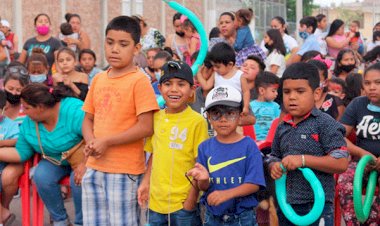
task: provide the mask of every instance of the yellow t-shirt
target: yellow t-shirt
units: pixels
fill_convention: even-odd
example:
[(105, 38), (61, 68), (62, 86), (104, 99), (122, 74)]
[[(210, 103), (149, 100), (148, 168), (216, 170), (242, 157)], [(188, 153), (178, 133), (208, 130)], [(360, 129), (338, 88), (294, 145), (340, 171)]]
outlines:
[(153, 153), (152, 169), (150, 183), (150, 195), (149, 208), (156, 212), (163, 214), (168, 214), (179, 210), (183, 208), (183, 203), (186, 199), (191, 187), (190, 183), (186, 178), (184, 174), (194, 166), (198, 152), (198, 145), (208, 138), (207, 124), (204, 118), (189, 107), (182, 112), (175, 114), (167, 114), (164, 109), (154, 114), (154, 135), (146, 140), (145, 150)]
[[(136, 123), (138, 115), (149, 111), (158, 110), (158, 106), (154, 92), (148, 78), (137, 68), (135, 70), (120, 76), (112, 78), (108, 77), (108, 71), (103, 72), (94, 77), (92, 84), (85, 101), (83, 109), (86, 112), (94, 115), (94, 123), (93, 127), (94, 135), (97, 138), (112, 136), (126, 131)], [(90, 157), (87, 162), (87, 166), (99, 171), (111, 173), (125, 173), (138, 175), (145, 172), (145, 158), (143, 148), (144, 146), (143, 139), (131, 143), (113, 146), (107, 149), (101, 157), (97, 159)]]

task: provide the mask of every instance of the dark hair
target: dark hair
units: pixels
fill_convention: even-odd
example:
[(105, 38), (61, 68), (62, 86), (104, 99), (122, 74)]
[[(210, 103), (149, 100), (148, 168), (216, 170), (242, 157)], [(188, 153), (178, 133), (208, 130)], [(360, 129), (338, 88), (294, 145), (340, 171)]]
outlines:
[(235, 19), (235, 17), (233, 13), (229, 12), (224, 12), (221, 14), (220, 15), (219, 19), (223, 16), (229, 16), (233, 22)]
[(285, 56), (286, 54), (286, 50), (282, 36), (279, 30), (277, 29), (269, 29), (266, 33), (273, 42), (273, 47), (270, 51), (270, 53), (275, 49), (283, 55)]
[(272, 72), (267, 71), (263, 71), (259, 73), (255, 80), (255, 88), (258, 90), (259, 87), (261, 87), (265, 88), (271, 85), (277, 85), (281, 82), (280, 81), (279, 77), (272, 73)]
[(317, 27), (317, 23), (318, 23), (316, 18), (312, 16), (306, 16), (301, 19), (299, 23), (302, 25), (306, 25), (307, 28), (312, 27), (312, 33), (314, 33)]
[(15, 66), (8, 66), (6, 71), (5, 71), (3, 84), (5, 85), (9, 80), (16, 80), (20, 82), (21, 86), (23, 86), (23, 87), (29, 84), (30, 77), (27, 68), (23, 65), (19, 65)]
[(333, 36), (339, 28), (343, 25), (344, 25), (344, 22), (343, 21), (339, 19), (336, 19), (331, 23), (329, 31), (326, 37)]
[(49, 69), (49, 66), (46, 55), (45, 54), (41, 48), (37, 47), (36, 47), (32, 49), (32, 53), (28, 58), (26, 65), (29, 70), (30, 63), (31, 64), (41, 64), (48, 69)]
[(199, 54), (199, 50), (195, 51), (191, 56), (191, 62), (195, 61), (197, 58)]
[(298, 63), (291, 64), (284, 72), (282, 77), (281, 80), (281, 85), (282, 87), (284, 81), (289, 79), (294, 80), (298, 80), (302, 79), (303, 80), (307, 80), (309, 85), (312, 89), (313, 91), (319, 87), (320, 80), (318, 70), (314, 65), (307, 63), (302, 62), (298, 62)]
[(49, 24), (51, 24), (51, 22), (50, 18), (47, 14), (43, 13), (41, 13), (37, 15), (34, 20), (34, 25), (36, 25), (37, 21), (40, 16), (44, 16), (48, 18)]
[(329, 82), (331, 83), (335, 83), (341, 86), (344, 93), (346, 92), (346, 84), (344, 80), (340, 78), (336, 77), (334, 77), (330, 79)]
[(209, 54), (209, 60), (215, 63), (221, 63), (225, 65), (227, 65), (231, 62), (233, 62), (234, 65), (236, 61), (236, 57), (234, 49), (228, 44), (223, 42), (222, 42), (215, 44), (212, 48)]
[[(277, 20), (282, 26), (286, 26), (286, 22), (283, 17), (279, 16), (275, 16), (277, 17), (272, 18), (272, 20)], [(286, 27), (284, 31), (287, 35), (288, 33), (288, 31)]]
[(58, 60), (60, 54), (64, 52), (70, 55), (75, 59), (76, 59), (76, 57), (75, 53), (71, 48), (67, 47), (61, 47), (58, 51), (56, 56)]
[(182, 26), (184, 28), (189, 28), (193, 31), (192, 32), (196, 31), (196, 29), (192, 22), (188, 19), (187, 19), (183, 21)]
[(5, 94), (4, 90), (0, 90), (0, 109), (3, 109), (5, 107), (7, 99), (6, 101), (6, 92)]
[(242, 20), (243, 24), (243, 26), (245, 26), (249, 24), (250, 24), (251, 21), (253, 16), (253, 10), (250, 8), (246, 9), (239, 9), (236, 13), (236, 17), (240, 18)]
[(154, 60), (159, 59), (164, 59), (166, 62), (172, 60), (172, 55), (166, 51), (164, 50), (160, 50), (162, 51), (157, 52), (156, 56), (155, 54)]
[(167, 52), (173, 57), (173, 50), (169, 47), (167, 46), (162, 49)]
[(138, 22), (138, 24), (142, 23), (145, 28), (147, 25), (146, 21), (144, 20), (142, 16), (138, 15), (134, 15), (130, 17)]
[(380, 62), (376, 63), (372, 65), (366, 69), (363, 77), (365, 78), (366, 75), (369, 71), (376, 70), (379, 72), (380, 72)]
[(266, 66), (262, 59), (260, 59), (262, 58), (255, 55), (249, 55), (246, 60), (252, 60), (256, 62), (259, 66), (260, 70), (263, 71), (265, 70)]
[(220, 31), (218, 27), (213, 27), (210, 32), (209, 35), (209, 40), (211, 40), (213, 38), (218, 38), (220, 34)]
[(361, 74), (357, 73), (351, 73), (346, 77), (345, 82), (346, 85), (345, 90), (345, 97), (343, 101), (345, 105), (347, 105), (356, 97), (360, 96), (363, 88), (363, 78)]
[(176, 20), (180, 20), (180, 19), (182, 15), (182, 14), (177, 12), (177, 14), (176, 12), (173, 16), (173, 17), (172, 21), (173, 25)]
[(70, 22), (71, 19), (75, 17), (76, 17), (80, 20), (78, 21), (81, 21), (81, 16), (80, 18), (79, 14), (73, 13), (66, 13), (65, 16), (66, 21), (69, 22)]
[(316, 18), (318, 23), (321, 22), (325, 17), (326, 19), (326, 15), (322, 14), (319, 14), (314, 17)]
[(110, 30), (123, 31), (130, 34), (136, 45), (140, 42), (141, 30), (138, 22), (134, 19), (130, 17), (126, 16), (119, 16), (114, 18), (109, 22), (109, 23), (106, 28), (105, 34), (107, 35)]
[(96, 56), (95, 52), (90, 49), (82, 49), (79, 53), (79, 61), (83, 55), (84, 54), (90, 54), (94, 59), (96, 62)]
[(72, 27), (70, 23), (66, 22), (64, 24), (63, 22), (60, 26), (60, 30), (63, 35), (70, 35), (74, 33)]
[(379, 26), (380, 26), (380, 22), (377, 22), (373, 28), (374, 31), (376, 27)]
[(363, 56), (364, 61), (368, 63), (373, 61), (380, 57), (380, 46), (375, 46), (377, 47), (374, 47), (371, 51), (367, 52), (365, 56)]
[(21, 92), (21, 99), (23, 99), (27, 104), (32, 106), (35, 107), (42, 105), (46, 107), (51, 108), (53, 107), (64, 98), (72, 96), (73, 95), (68, 94), (63, 87), (58, 86), (53, 88), (49, 88), (49, 87), (43, 84), (37, 83), (31, 83), (24, 87), (22, 91)]
[(344, 49), (340, 50), (335, 61), (335, 67), (333, 71), (334, 75), (337, 76), (343, 72), (342, 68), (341, 70), (340, 62), (342, 59), (344, 55), (344, 54), (349, 53), (350, 53), (354, 56), (355, 60), (356, 63), (356, 60), (355, 55), (353, 51), (354, 50), (348, 49)]
[(328, 69), (326, 64), (325, 63), (318, 60), (311, 60), (306, 63), (308, 63), (314, 65), (318, 70), (323, 72), (323, 76), (325, 80), (328, 78)]
[(322, 55), (319, 51), (313, 50), (311, 50), (306, 52), (302, 55), (301, 60), (301, 62), (306, 62), (310, 60), (319, 55), (322, 57)]
[(374, 44), (379, 36), (380, 38), (380, 31), (374, 31), (373, 33), (373, 37), (372, 41)]

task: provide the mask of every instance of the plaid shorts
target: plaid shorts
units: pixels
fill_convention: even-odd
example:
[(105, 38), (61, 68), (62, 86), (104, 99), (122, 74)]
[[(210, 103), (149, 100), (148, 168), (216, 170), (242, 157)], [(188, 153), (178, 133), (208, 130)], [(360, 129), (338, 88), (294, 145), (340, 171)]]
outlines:
[(134, 226), (139, 224), (138, 214), (137, 190), (143, 175), (120, 174), (106, 173), (88, 168), (82, 180), (82, 191), (83, 225), (94, 226), (102, 225), (123, 226)]

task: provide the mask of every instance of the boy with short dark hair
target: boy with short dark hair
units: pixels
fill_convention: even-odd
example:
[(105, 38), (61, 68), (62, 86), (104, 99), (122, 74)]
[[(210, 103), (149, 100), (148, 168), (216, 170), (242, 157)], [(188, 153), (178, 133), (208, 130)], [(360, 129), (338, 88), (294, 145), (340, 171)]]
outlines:
[(204, 191), (201, 201), (206, 207), (206, 212), (204, 225), (208, 226), (221, 225), (256, 225), (256, 219), (254, 209), (258, 203), (255, 193), (261, 188), (265, 187), (265, 183), (262, 160), (261, 154), (253, 140), (240, 134), (236, 131), (242, 109), (242, 100), (241, 95), (238, 90), (230, 86), (219, 86), (211, 90), (207, 96), (206, 101), (206, 109), (208, 116), (210, 122), (217, 133), (215, 137), (208, 139), (199, 146), (199, 153), (197, 162), (193, 168), (186, 174), (193, 177), (200, 190)]
[[(334, 218), (333, 205), (335, 184), (333, 174), (343, 172), (347, 169), (348, 163), (348, 154), (344, 138), (345, 130), (343, 126), (328, 115), (323, 113), (315, 107), (315, 100), (321, 93), (319, 74), (316, 67), (307, 63), (295, 63), (286, 69), (281, 80), (281, 84), (283, 88), (283, 102), (285, 110), (289, 113), (283, 117), (283, 122), (279, 124), (273, 141), (271, 154), (268, 161), (271, 177), (276, 180), (282, 176), (283, 172), (280, 166), (281, 164), (286, 168), (287, 174), (287, 201), (298, 215), (304, 215), (310, 212), (314, 202), (313, 192), (309, 184), (297, 168), (306, 167), (311, 168), (320, 181), (325, 192), (326, 200), (324, 209), (320, 218), (324, 218), (325, 225), (333, 225)], [(293, 225), (284, 215), (282, 211), (278, 211), (281, 225)], [(312, 225), (319, 225), (319, 220)]]
[(133, 64), (133, 56), (138, 53), (141, 47), (139, 42), (141, 33), (139, 24), (133, 19), (127, 16), (119, 16), (110, 21), (106, 29), (105, 54), (107, 60), (111, 67), (107, 71), (100, 73), (93, 79), (91, 87), (84, 104), (83, 109), (86, 113), (82, 126), (83, 136), (86, 142), (85, 153), (88, 157), (87, 170), (82, 180), (83, 218), (84, 225), (128, 225), (133, 226), (138, 225), (138, 216), (137, 211), (138, 207), (136, 194), (142, 175), (145, 171), (145, 160), (143, 148), (144, 138), (153, 135), (153, 112), (159, 109), (148, 78)]
[(281, 112), (279, 105), (274, 101), (278, 95), (277, 90), (279, 87), (279, 78), (274, 74), (270, 72), (266, 71), (260, 73), (257, 77), (255, 81), (255, 88), (258, 94), (258, 98), (252, 101), (251, 101), (250, 105), (254, 114), (256, 118), (256, 122), (254, 126), (255, 131), (256, 135), (257, 141), (261, 141), (266, 139), (269, 130), (273, 120), (279, 117)]
[(199, 213), (197, 206), (198, 190), (186, 177), (186, 172), (194, 166), (198, 153), (198, 147), (201, 142), (208, 138), (207, 124), (204, 118), (189, 107), (188, 103), (194, 100), (194, 92), (195, 88), (194, 84), (192, 71), (189, 65), (184, 62), (178, 61), (168, 61), (162, 68), (162, 75), (159, 82), (159, 89), (166, 103), (166, 108), (154, 114), (154, 134), (146, 140), (145, 149), (152, 154), (148, 162), (147, 171), (141, 184), (138, 190), (138, 194), (139, 204), (144, 206), (149, 199), (149, 217), (148, 221), (151, 226), (172, 225), (196, 226), (201, 224)]
[(318, 42), (317, 38), (314, 34), (315, 31), (317, 27), (317, 20), (315, 17), (309, 16), (305, 16), (307, 17), (302, 18), (299, 23), (299, 35), (304, 41), (304, 42), (300, 49), (292, 59), (292, 62), (295, 63), (300, 61), (303, 54), (309, 51), (314, 50), (320, 52), (320, 46)]

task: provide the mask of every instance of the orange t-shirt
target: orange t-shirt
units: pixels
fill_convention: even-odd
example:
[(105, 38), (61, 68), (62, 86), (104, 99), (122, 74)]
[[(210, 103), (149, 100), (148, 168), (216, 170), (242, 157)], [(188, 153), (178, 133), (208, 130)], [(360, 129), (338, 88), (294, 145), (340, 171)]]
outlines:
[[(93, 129), (95, 138), (107, 137), (124, 132), (133, 126), (137, 121), (137, 116), (143, 113), (159, 109), (153, 89), (147, 77), (137, 68), (135, 70), (124, 75), (112, 78), (108, 77), (108, 71), (103, 72), (94, 77), (92, 84), (85, 101), (83, 108), (84, 111), (94, 115), (94, 127)], [(113, 146), (106, 150), (102, 156), (98, 159), (90, 157), (87, 162), (87, 166), (93, 169), (104, 172), (114, 173), (143, 174), (145, 169), (145, 159), (143, 149), (143, 139), (131, 143)]]

